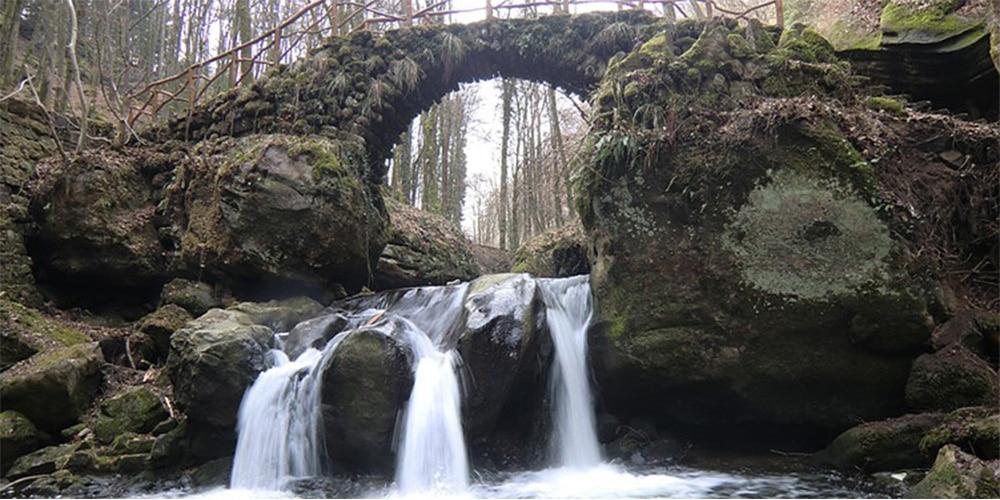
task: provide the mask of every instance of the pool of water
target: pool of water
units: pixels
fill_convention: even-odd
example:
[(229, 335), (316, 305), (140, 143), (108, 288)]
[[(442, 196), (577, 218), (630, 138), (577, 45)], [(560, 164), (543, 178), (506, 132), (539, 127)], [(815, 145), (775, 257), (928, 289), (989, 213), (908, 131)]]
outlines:
[[(862, 477), (851, 477), (828, 471), (788, 471), (774, 472), (718, 471), (680, 467), (626, 467), (619, 465), (605, 464), (596, 467), (551, 469), (536, 471), (475, 475), (467, 492), (431, 491), (415, 497), (438, 498), (660, 498), (883, 498), (900, 495), (891, 485)], [(145, 494), (143, 498), (185, 498), (215, 500), (254, 498), (408, 498), (398, 494), (392, 483), (372, 478), (303, 479), (290, 484), (287, 492), (234, 490), (220, 487), (201, 489), (178, 487)]]

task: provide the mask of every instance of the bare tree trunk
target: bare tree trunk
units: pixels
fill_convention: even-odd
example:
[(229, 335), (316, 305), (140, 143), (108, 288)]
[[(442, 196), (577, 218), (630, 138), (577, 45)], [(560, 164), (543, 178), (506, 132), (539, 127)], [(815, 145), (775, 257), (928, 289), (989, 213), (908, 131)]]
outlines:
[(508, 170), (508, 150), (510, 131), (512, 88), (512, 82), (508, 79), (503, 79), (501, 84), (502, 86), (502, 128), (501, 151), (500, 196), (498, 209), (499, 239), (499, 245), (501, 249), (507, 249), (507, 235), (508, 229), (507, 222), (508, 192), (507, 186)]
[(23, 0), (5, 0), (0, 16), (0, 89), (15, 84), (16, 77), (13, 70), (17, 42), (19, 35), (20, 17), (23, 5)]
[(75, 7), (72, 0), (65, 0), (69, 9), (71, 20), (69, 44), (66, 47), (72, 63), (77, 90), (80, 103), (80, 113), (79, 136), (76, 148), (77, 154), (86, 146), (88, 130), (89, 105), (86, 97), (81, 79), (80, 69), (76, 51), (78, 28), (78, 24)]

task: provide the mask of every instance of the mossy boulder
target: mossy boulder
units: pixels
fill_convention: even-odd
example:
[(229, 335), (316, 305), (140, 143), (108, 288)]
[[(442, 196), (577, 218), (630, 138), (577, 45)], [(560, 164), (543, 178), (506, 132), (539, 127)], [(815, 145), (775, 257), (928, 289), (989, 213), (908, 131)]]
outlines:
[(158, 355), (164, 357), (169, 352), (170, 336), (176, 331), (184, 327), (194, 317), (184, 308), (175, 304), (166, 304), (143, 318), (140, 323), (139, 331), (147, 335), (152, 339)]
[(161, 292), (160, 301), (161, 305), (175, 305), (181, 307), (193, 316), (200, 316), (210, 309), (222, 306), (222, 300), (215, 288), (207, 283), (180, 278), (176, 278), (165, 284)]
[(537, 277), (565, 277), (588, 273), (590, 269), (582, 227), (577, 223), (572, 223), (565, 226), (547, 231), (535, 236), (522, 244), (514, 254), (511, 271), (517, 273), (527, 273)]
[(89, 405), (101, 382), (102, 353), (97, 343), (83, 343), (66, 347), (48, 350), (20, 363), (5, 373), (0, 383), (0, 395), (5, 410), (14, 410), (26, 416), (42, 430), (53, 433), (77, 422)]
[(413, 378), (409, 360), (410, 352), (403, 342), (393, 337), (394, 326), (384, 321), (373, 326), (360, 329), (349, 334), (342, 341), (323, 369), (321, 398), (327, 448), (332, 460), (350, 469), (366, 471), (377, 470), (391, 470), (393, 462), (393, 439), (398, 416), (410, 394)]
[(479, 269), (468, 242), (456, 224), (439, 215), (415, 208), (387, 196), (386, 203), (391, 222), (390, 238), (378, 261), (375, 273), (375, 286), (379, 289), (390, 289), (410, 286), (433, 285), (442, 285), (454, 280), (471, 280), (479, 274)]
[(972, 29), (984, 29), (983, 17), (973, 12), (963, 12), (959, 9), (967, 2), (960, 0), (932, 0), (920, 2), (909, 0), (894, 0), (886, 2), (881, 14), (882, 44), (907, 44), (939, 42)]
[(176, 401), (192, 422), (213, 427), (231, 430), (235, 424), (237, 412), (244, 393), (256, 376), (264, 367), (265, 355), (271, 340), (272, 330), (266, 326), (255, 323), (248, 314), (234, 310), (214, 309), (192, 321), (171, 336), (170, 349), (166, 370), (173, 385)]
[(159, 396), (150, 389), (144, 386), (140, 386), (127, 389), (121, 393), (115, 395), (101, 403), (100, 412), (92, 421), (91, 426), (98, 441), (108, 444), (127, 433), (146, 433), (152, 431), (158, 424), (169, 416)]
[(315, 136), (257, 135), (238, 140), (227, 139), (203, 142), (193, 149), (194, 159), (179, 166), (169, 190), (168, 216), (177, 237), (179, 253), (192, 269), (203, 269), (206, 274), (237, 289), (244, 287), (280, 287), (319, 292), (336, 283), (354, 291), (369, 283), (372, 268), (387, 240), (388, 218), (379, 192), (366, 177), (365, 152), (356, 140), (346, 137), (337, 139)]
[(17, 302), (11, 301), (0, 297), (0, 367), (0, 371), (6, 370), (18, 362), (36, 353), (50, 349), (69, 346), (90, 341), (89, 337), (75, 326)]
[(915, 410), (951, 410), (967, 406), (988, 405), (996, 405), (999, 391), (997, 372), (986, 362), (961, 345), (954, 344), (934, 353), (922, 355), (915, 360), (906, 387), (906, 400), (909, 407)]
[(2, 452), (0, 456), (0, 476), (4, 475), (9, 467), (13, 464), (14, 460), (40, 447), (46, 440), (30, 420), (23, 415), (15, 411), (3, 411), (0, 415), (0, 448)]
[(908, 496), (912, 498), (995, 498), (1000, 497), (1000, 475), (993, 464), (985, 463), (979, 459), (962, 451), (957, 446), (947, 445), (940, 449), (931, 469), (922, 480), (909, 490)]

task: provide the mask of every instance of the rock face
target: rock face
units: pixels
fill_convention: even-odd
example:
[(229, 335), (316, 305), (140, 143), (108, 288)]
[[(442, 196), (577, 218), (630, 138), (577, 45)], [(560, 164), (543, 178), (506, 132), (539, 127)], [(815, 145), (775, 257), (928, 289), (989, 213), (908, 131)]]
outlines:
[(3, 401), (4, 410), (12, 410), (21, 413), (42, 430), (53, 433), (77, 422), (89, 405), (101, 381), (102, 355), (97, 343), (84, 343), (47, 351), (21, 363), (5, 373), (0, 383), (0, 397)]
[(165, 272), (164, 250), (153, 222), (155, 212), (152, 187), (137, 155), (108, 151), (89, 151), (67, 164), (53, 163), (42, 167), (39, 184), (33, 192), (31, 210), (33, 218), (38, 224), (37, 243), (46, 253), (41, 258), (46, 269), (64, 279), (97, 280), (105, 284), (128, 288), (145, 288), (161, 279)]
[(387, 219), (381, 196), (366, 179), (363, 149), (351, 140), (335, 140), (317, 136), (294, 137), (278, 135), (265, 135), (232, 142), (204, 143), (195, 150), (200, 160), (182, 164), (170, 189), (171, 211), (170, 219), (178, 236), (178, 251), (192, 267), (203, 266), (219, 278), (236, 283), (267, 281), (312, 285), (321, 288), (337, 282), (353, 291), (368, 283), (370, 270), (386, 241)]
[(176, 400), (192, 422), (219, 428), (230, 429), (234, 426), (238, 409), (244, 393), (256, 376), (264, 367), (264, 359), (272, 334), (271, 328), (255, 323), (246, 313), (220, 309), (213, 309), (175, 333), (171, 338), (170, 352), (167, 364), (167, 372), (173, 384)]
[(526, 242), (515, 252), (511, 272), (525, 272), (537, 277), (565, 277), (589, 273), (590, 267), (584, 240), (583, 228), (578, 224), (574, 223), (563, 227), (547, 231), (532, 238)]
[(960, 345), (953, 345), (931, 354), (925, 354), (916, 359), (906, 386), (906, 400), (909, 407), (915, 410), (934, 411), (946, 411), (968, 406), (985, 405), (997, 405), (1000, 388), (996, 371), (987, 363)]
[(540, 292), (536, 282), (525, 274), (503, 274), (484, 276), (470, 283), (465, 300), (465, 324), (457, 345), (467, 375), (465, 397), (463, 404), (463, 428), (471, 440), (481, 439), (494, 429), (504, 407), (512, 398), (526, 400), (530, 398), (529, 390), (518, 391), (514, 397), (516, 383), (525, 379), (537, 382), (545, 377), (542, 346), (550, 353), (551, 345), (545, 332)]
[(940, 450), (932, 468), (924, 478), (910, 490), (908, 496), (915, 498), (997, 498), (1000, 494), (1000, 476), (993, 465), (987, 464), (973, 456), (963, 452), (955, 446), (947, 445)]
[[(588, 139), (590, 163), (578, 179), (578, 206), (593, 254), (591, 277), (600, 319), (592, 343), (602, 400), (618, 414), (643, 413), (686, 426), (725, 429), (732, 423), (763, 427), (792, 424), (817, 441), (860, 422), (902, 414), (905, 410), (904, 392), (913, 358), (929, 349), (933, 320), (935, 281), (913, 272), (913, 249), (924, 233), (896, 231), (910, 219), (901, 198), (907, 177), (936, 165), (917, 149), (925, 125), (906, 130), (902, 120), (865, 109), (857, 99), (867, 94), (855, 85), (827, 42), (809, 29), (786, 29), (778, 41), (753, 23), (743, 28), (711, 22), (703, 27), (685, 26), (653, 38), (611, 66), (595, 99), (595, 130)], [(984, 149), (986, 137), (997, 137), (995, 126), (966, 128), (975, 145), (967, 150), (983, 183), (998, 160), (995, 149)], [(776, 69), (774, 62), (800, 60), (797, 70)], [(821, 98), (789, 98), (811, 93)], [(664, 133), (663, 123), (678, 124)]]
[(322, 377), (322, 410), (326, 427), (327, 448), (333, 460), (355, 470), (390, 470), (393, 463), (392, 442), (398, 414), (404, 407), (413, 383), (408, 350), (401, 342), (393, 337), (391, 323), (362, 328), (349, 334), (336, 349), (324, 369)]
[(426, 285), (442, 285), (454, 280), (471, 280), (479, 274), (479, 269), (468, 243), (460, 229), (442, 216), (417, 209), (387, 196), (386, 202), (392, 226), (389, 241), (379, 258), (375, 274), (375, 286), (379, 289), (388, 289)]

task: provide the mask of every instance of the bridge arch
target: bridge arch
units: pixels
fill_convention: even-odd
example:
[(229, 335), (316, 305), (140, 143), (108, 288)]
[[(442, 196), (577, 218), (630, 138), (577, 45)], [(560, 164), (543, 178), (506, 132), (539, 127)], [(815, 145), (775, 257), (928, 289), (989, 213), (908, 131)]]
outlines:
[(334, 39), (297, 63), (279, 68), (249, 87), (223, 95), (195, 109), (189, 117), (177, 117), (164, 129), (167, 138), (196, 140), (219, 136), (240, 136), (253, 133), (326, 134), (351, 133), (364, 139), (371, 164), (378, 175), (384, 174), (382, 165), (402, 132), (416, 116), (463, 83), (486, 80), (501, 76), (547, 83), (573, 94), (586, 96), (597, 86), (612, 55), (627, 51), (665, 27), (665, 22), (642, 11), (619, 12), (545, 16), (533, 19), (493, 19), (476, 23), (408, 27), (380, 35), (364, 32)]

